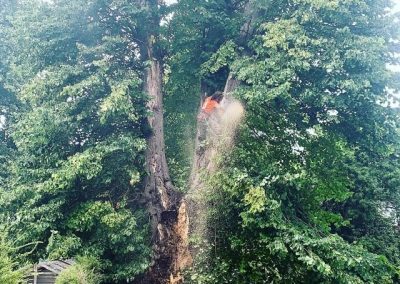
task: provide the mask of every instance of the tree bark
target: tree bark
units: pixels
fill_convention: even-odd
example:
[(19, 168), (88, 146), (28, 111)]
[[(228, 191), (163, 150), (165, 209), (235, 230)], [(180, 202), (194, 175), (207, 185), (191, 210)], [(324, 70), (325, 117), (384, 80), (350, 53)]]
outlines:
[[(159, 56), (154, 50), (154, 44), (156, 37), (149, 32), (145, 32), (145, 42), (141, 47), (143, 59), (149, 61), (149, 66), (146, 71), (144, 89), (149, 96), (148, 107), (151, 113), (147, 120), (152, 130), (152, 134), (148, 139), (148, 145), (146, 155), (146, 167), (148, 174), (145, 190), (145, 195), (151, 223), (153, 250), (153, 260), (150, 269), (141, 277), (135, 280), (135, 283), (158, 284), (171, 283), (182, 283), (181, 270), (191, 265), (192, 261), (188, 243), (189, 227), (188, 206), (186, 201), (175, 190), (170, 178), (165, 152), (162, 82), (162, 65)], [(224, 91), (227, 96), (239, 84), (230, 74)], [(158, 0), (143, 0), (142, 4), (150, 9), (157, 9)], [(149, 19), (154, 25), (154, 31), (158, 30), (159, 20), (156, 16)], [(249, 33), (250, 23), (241, 32), (242, 36)]]
[(148, 36), (147, 54), (149, 62), (149, 66), (146, 71), (144, 89), (149, 97), (148, 108), (150, 111), (148, 118), (148, 123), (152, 130), (152, 135), (148, 138), (148, 142), (146, 156), (146, 168), (148, 175), (146, 182), (145, 195), (148, 211), (150, 216), (153, 250), (153, 255), (152, 264), (149, 270), (141, 277), (135, 280), (135, 283), (157, 284), (172, 283), (181, 283), (180, 270), (192, 261), (188, 249), (187, 239), (188, 231), (188, 219), (185, 202), (181, 200), (181, 195), (176, 192), (170, 178), (165, 152), (164, 131), (163, 103), (162, 82), (162, 66), (160, 62), (153, 53), (153, 45), (154, 37)]

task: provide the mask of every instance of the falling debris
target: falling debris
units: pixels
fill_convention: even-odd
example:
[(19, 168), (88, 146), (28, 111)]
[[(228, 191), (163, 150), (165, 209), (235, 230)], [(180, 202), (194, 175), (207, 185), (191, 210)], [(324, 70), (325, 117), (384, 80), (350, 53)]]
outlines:
[[(221, 103), (221, 109), (213, 113), (208, 119), (207, 124), (199, 123), (195, 155), (190, 182), (190, 188), (186, 197), (186, 201), (189, 207), (190, 229), (189, 233), (191, 240), (190, 250), (195, 263), (196, 261), (196, 256), (208, 247), (209, 233), (207, 227), (207, 213), (209, 210), (209, 206), (207, 198), (210, 194), (211, 189), (205, 185), (205, 177), (213, 174), (218, 168), (218, 158), (221, 154), (225, 154), (231, 150), (234, 143), (235, 134), (238, 127), (244, 116), (244, 108), (240, 102), (230, 97), (226, 97)], [(201, 127), (207, 126), (206, 136), (203, 142), (201, 135), (205, 132)]]

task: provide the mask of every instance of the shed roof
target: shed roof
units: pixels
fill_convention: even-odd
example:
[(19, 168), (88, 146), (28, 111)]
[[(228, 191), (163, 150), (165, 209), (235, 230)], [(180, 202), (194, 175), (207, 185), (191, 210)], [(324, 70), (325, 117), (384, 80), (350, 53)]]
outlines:
[(45, 269), (54, 273), (58, 275), (62, 271), (75, 263), (72, 259), (68, 259), (70, 260), (62, 260), (50, 261), (42, 262), (38, 263), (37, 268), (38, 270), (43, 269)]

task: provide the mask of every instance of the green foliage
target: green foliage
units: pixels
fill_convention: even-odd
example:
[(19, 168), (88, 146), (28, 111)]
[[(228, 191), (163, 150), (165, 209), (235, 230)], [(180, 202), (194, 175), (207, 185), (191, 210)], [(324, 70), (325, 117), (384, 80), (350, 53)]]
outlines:
[(236, 51), (237, 47), (237, 45), (232, 41), (228, 41), (221, 46), (211, 57), (208, 61), (203, 64), (202, 63), (201, 73), (203, 74), (214, 73), (218, 71), (222, 68), (229, 66), (232, 62), (238, 55)]
[[(187, 190), (187, 184), (192, 166), (197, 114), (202, 96), (206, 93), (210, 96), (214, 91), (223, 89), (227, 74), (226, 61), (233, 57), (234, 41), (238, 36), (241, 26), (245, 19), (242, 14), (243, 6), (246, 1), (207, 1), (181, 0), (178, 5), (172, 7), (170, 12), (174, 13), (173, 18), (165, 24), (165, 33), (168, 39), (165, 76), (166, 89), (165, 104), (166, 115), (165, 120), (166, 151), (172, 179), (177, 187), (181, 190)], [(219, 56), (213, 54), (221, 48), (223, 55)], [(218, 71), (212, 64), (226, 68)], [(209, 68), (214, 68), (215, 74), (207, 72)], [(210, 62), (207, 66), (206, 62)]]
[(348, 243), (336, 234), (328, 234), (315, 228), (300, 220), (291, 220), (285, 215), (285, 211), (281, 203), (271, 196), (273, 189), (265, 185), (252, 186), (253, 181), (245, 174), (225, 168), (212, 178), (215, 192), (210, 198), (211, 204), (214, 204), (209, 221), (213, 225), (211, 235), (213, 235), (212, 248), (207, 251), (208, 256), (201, 256), (202, 261), (195, 266), (188, 274), (189, 283), (214, 283), (218, 281), (222, 283), (335, 283), (396, 283), (400, 277), (399, 268), (389, 262), (387, 258), (369, 252), (363, 246)]
[(385, 1), (254, 1), (254, 33), (249, 40), (232, 49), (229, 41), (203, 65), (205, 72), (217, 73), (228, 66), (242, 84), (236, 95), (246, 106), (246, 119), (240, 130), (233, 153), (221, 157), (221, 170), (207, 179), (214, 194), (210, 198), (211, 213), (209, 230), (213, 237), (208, 259), (191, 273), (193, 283), (396, 283), (400, 280), (398, 257), (400, 240), (398, 233), (399, 200), (396, 173), (399, 166), (399, 114), (397, 109), (387, 106), (392, 99), (391, 89), (398, 93), (398, 79), (385, 65), (399, 61), (393, 54), (392, 40), (399, 37), (393, 26), (393, 17), (388, 14)]
[(211, 88), (221, 87), (217, 85), (222, 83), (226, 80), (221, 76), (212, 76), (208, 77), (208, 74), (201, 74), (201, 65), (205, 62), (227, 41), (237, 38), (241, 27), (245, 20), (246, 20), (241, 12), (246, 1), (204, 1), (183, 0), (173, 9), (174, 17), (168, 26), (172, 32), (169, 36), (173, 39), (170, 42), (168, 64), (171, 68), (170, 81), (170, 86), (172, 93), (178, 98), (186, 93), (184, 91), (189, 85), (193, 91), (194, 86), (200, 86), (200, 80)]
[(93, 281), (86, 271), (78, 265), (74, 265), (60, 273), (61, 274), (57, 277), (56, 284), (92, 284), (99, 283), (94, 281)]
[[(387, 64), (398, 64), (399, 32), (393, 24), (397, 16), (388, 13), (389, 2), (385, 0), (350, 0), (344, 1), (296, 0), (252, 1), (182, 0), (171, 7), (157, 6), (157, 1), (132, 1), (125, 0), (65, 1), (8, 0), (0, 8), (0, 204), (0, 223), (8, 225), (0, 244), (0, 283), (15, 283), (20, 275), (13, 258), (32, 261), (87, 256), (97, 261), (79, 262), (57, 280), (61, 283), (119, 283), (134, 278), (148, 268), (151, 255), (148, 218), (143, 206), (145, 140), (149, 136), (147, 98), (142, 92), (144, 71), (149, 58), (145, 43), (151, 33), (155, 57), (163, 60), (165, 89), (166, 145), (173, 181), (184, 191), (191, 169), (196, 116), (201, 96), (223, 88), (229, 72), (242, 82), (236, 94), (246, 108), (245, 121), (240, 127), (233, 152), (221, 157), (220, 169), (206, 179), (213, 193), (209, 197), (209, 229), (213, 238), (186, 279), (192, 283), (399, 283), (400, 239), (398, 225), (400, 213), (399, 176), (399, 111), (390, 105), (397, 100), (392, 94), (399, 91), (399, 76), (387, 69)], [(25, 244), (41, 242), (32, 252)], [(157, 25), (160, 18), (164, 18), (165, 24)], [(105, 278), (96, 278), (100, 270)]]
[(16, 263), (12, 257), (13, 255), (13, 250), (10, 246), (3, 233), (1, 233), (0, 238), (0, 282), (6, 284), (16, 284), (22, 281), (23, 274), (22, 270), (18, 268), (18, 263)]
[[(383, 104), (392, 99), (388, 88), (397, 88), (393, 73), (386, 69), (386, 64), (396, 60), (391, 53), (390, 38), (399, 36), (391, 28), (392, 18), (385, 11), (385, 3), (378, 1), (373, 3), (361, 2), (347, 3), (331, 2), (333, 6), (317, 1), (297, 4), (296, 9), (288, 8), (287, 13), (262, 25), (259, 33), (250, 44), (251, 55), (241, 57), (231, 66), (245, 85), (239, 95), (246, 102), (248, 114), (247, 124), (249, 128), (244, 130), (239, 155), (241, 165), (250, 176), (267, 181), (289, 215), (299, 217), (302, 221), (313, 223), (325, 231), (351, 223), (351, 227), (366, 227), (380, 219), (380, 202), (398, 203), (398, 198), (392, 187), (386, 183), (385, 171), (395, 172), (399, 162), (395, 154), (398, 150), (398, 111)], [(359, 220), (356, 215), (368, 212), (369, 217)], [(366, 23), (366, 18), (375, 20), (373, 26)], [(248, 156), (247, 167), (242, 164)], [(348, 220), (344, 223), (342, 215)], [(386, 170), (381, 169), (386, 164)]]
[(95, 284), (100, 283), (101, 277), (98, 271), (96, 271), (96, 260), (90, 258), (84, 257), (80, 257), (76, 263), (61, 272), (57, 278), (55, 284)]
[[(1, 149), (0, 158), (7, 159), (7, 173), (0, 183), (1, 221), (7, 223), (9, 236), (14, 236), (17, 247), (37, 241), (42, 242), (33, 253), (24, 257), (30, 260), (67, 258), (85, 254), (98, 258), (107, 276), (105, 281), (118, 281), (134, 277), (144, 271), (149, 264), (150, 255), (149, 232), (145, 210), (140, 207), (139, 201), (145, 175), (144, 158), (146, 132), (147, 100), (142, 91), (141, 79), (143, 68), (138, 56), (139, 46), (121, 31), (127, 23), (115, 22), (106, 8), (114, 1), (99, 1), (89, 2), (77, 0), (72, 2), (56, 1), (52, 4), (39, 1), (21, 1), (14, 17), (9, 18), (12, 24), (5, 30), (12, 40), (7, 43), (13, 47), (7, 75), (2, 77), (7, 84), (7, 90), (15, 96), (19, 105), (18, 111), (10, 109), (7, 115), (7, 129), (8, 141), (4, 142), (15, 146), (15, 151)], [(118, 9), (131, 5), (118, 1)], [(25, 253), (28, 248), (20, 247), (19, 254)]]

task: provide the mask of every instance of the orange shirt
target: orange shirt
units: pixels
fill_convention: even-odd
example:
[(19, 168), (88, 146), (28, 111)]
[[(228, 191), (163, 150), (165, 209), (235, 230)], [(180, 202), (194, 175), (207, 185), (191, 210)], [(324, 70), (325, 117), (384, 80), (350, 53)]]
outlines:
[(202, 107), (202, 111), (208, 114), (211, 114), (213, 110), (219, 106), (219, 103), (216, 101), (211, 99), (211, 97), (208, 97), (204, 102)]

